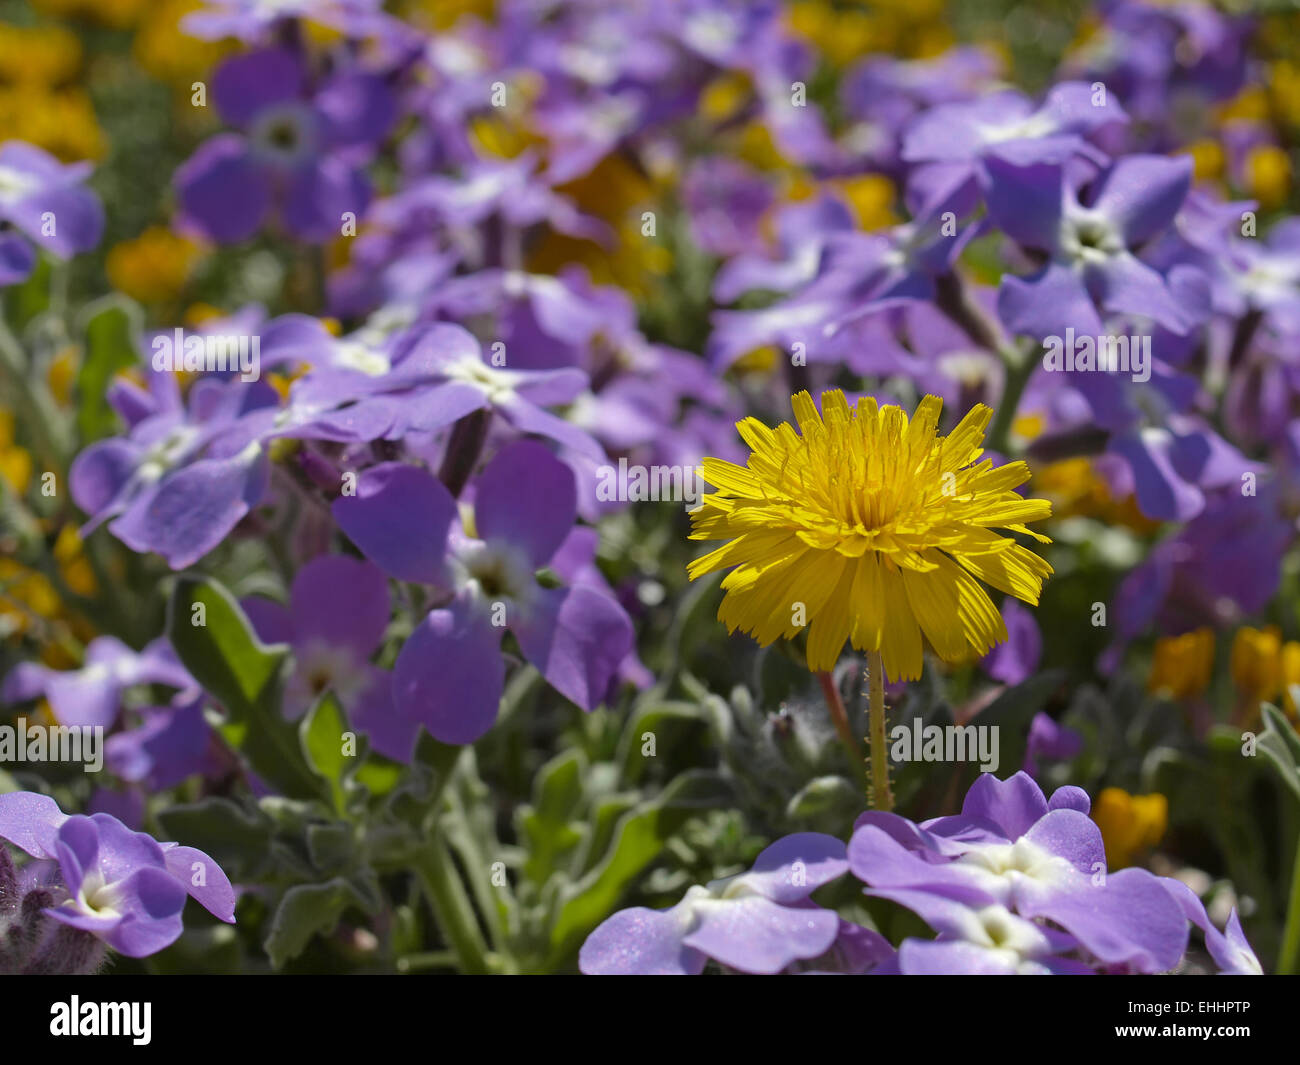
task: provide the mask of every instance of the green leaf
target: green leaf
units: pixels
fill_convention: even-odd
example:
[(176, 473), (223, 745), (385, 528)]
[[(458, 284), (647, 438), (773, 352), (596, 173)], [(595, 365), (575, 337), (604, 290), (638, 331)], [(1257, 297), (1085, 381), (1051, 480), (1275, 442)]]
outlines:
[(523, 866), (524, 875), (538, 884), (544, 884), (565, 854), (569, 853), (584, 839), (584, 830), (569, 823), (578, 811), (583, 800), (583, 778), (586, 768), (586, 758), (580, 750), (571, 750), (558, 755), (539, 770), (534, 785), (534, 804), (519, 808), (517, 820), (520, 836), (526, 847), (528, 856)]
[(1257, 742), (1257, 748), (1277, 771), (1283, 784), (1295, 798), (1300, 799), (1300, 737), (1283, 714), (1274, 706), (1266, 704), (1262, 707), (1266, 727)]
[(274, 966), (278, 968), (301, 953), (316, 934), (331, 932), (346, 909), (353, 905), (364, 906), (364, 900), (353, 885), (343, 878), (337, 877), (325, 883), (297, 885), (285, 892), (275, 913), (264, 946)]
[(242, 754), (256, 773), (289, 797), (329, 799), (330, 788), (308, 765), (295, 725), (284, 718), (281, 708), (282, 682), (289, 651), (285, 645), (264, 646), (256, 636), (248, 620), (230, 593), (215, 581), (182, 575), (177, 581), (168, 607), (167, 634), (181, 661), (200, 684), (219, 701), (229, 716), (216, 727), (228, 744)]
[(138, 360), (133, 339), (142, 326), (142, 316), (135, 304), (119, 294), (96, 302), (88, 307), (85, 327), (86, 345), (84, 358), (77, 377), (76, 388), (78, 400), (76, 418), (78, 430), (83, 443), (114, 433), (118, 425), (117, 415), (106, 401), (107, 388), (116, 374), (136, 364)]
[(344, 711), (333, 692), (326, 692), (311, 707), (300, 723), (299, 733), (303, 754), (308, 765), (327, 782), (335, 812), (343, 815), (345, 808), (344, 778), (357, 758), (343, 754), (343, 735), (349, 732), (349, 724)]
[(609, 848), (603, 859), (589, 874), (567, 891), (551, 933), (552, 946), (556, 961), (560, 963), (574, 952), (580, 943), (615, 907), (629, 886), (659, 857), (668, 841), (691, 819), (709, 810), (721, 807), (734, 798), (730, 788), (719, 774), (703, 770), (693, 770), (682, 774), (656, 799), (629, 812), (617, 825)]

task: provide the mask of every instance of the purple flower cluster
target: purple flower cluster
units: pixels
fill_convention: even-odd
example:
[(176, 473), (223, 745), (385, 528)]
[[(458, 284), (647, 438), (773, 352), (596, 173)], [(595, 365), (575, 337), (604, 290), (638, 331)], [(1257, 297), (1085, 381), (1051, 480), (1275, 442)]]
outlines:
[[(1188, 947), (1189, 922), (1203, 931), (1207, 950), (1224, 973), (1261, 973), (1233, 911), (1225, 933), (1212, 926), (1197, 895), (1180, 882), (1133, 868), (1108, 873), (1100, 831), (1088, 817), (1089, 799), (1081, 789), (1062, 786), (1048, 799), (1029, 776), (1019, 772), (1005, 781), (983, 774), (965, 797), (961, 813), (916, 824), (894, 813), (868, 812), (859, 818), (847, 847), (832, 837), (807, 832), (788, 836), (765, 849), (749, 873), (691, 890), (670, 910), (629, 909), (615, 913), (591, 934), (581, 951), (580, 968), (587, 974), (699, 974), (711, 960), (727, 969), (758, 974), (805, 971), (918, 975), (1110, 974), (1167, 972), (1179, 965)], [(866, 896), (890, 901), (917, 915), (937, 934), (931, 939), (908, 937), (893, 946), (875, 930), (847, 922), (809, 897), (848, 872), (863, 883)]]

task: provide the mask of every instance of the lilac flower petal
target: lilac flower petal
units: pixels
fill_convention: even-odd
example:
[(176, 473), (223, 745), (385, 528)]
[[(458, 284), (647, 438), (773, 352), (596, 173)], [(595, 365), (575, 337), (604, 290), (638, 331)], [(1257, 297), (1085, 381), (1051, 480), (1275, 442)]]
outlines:
[(29, 241), (15, 231), (0, 233), (0, 287), (16, 284), (26, 279), (34, 269), (37, 259), (35, 250)]
[(356, 497), (342, 496), (333, 503), (332, 511), (340, 527), (369, 560), (394, 579), (429, 584), (438, 583), (442, 575), (448, 533), (457, 515), (456, 503), (444, 486), (425, 470), (399, 463), (384, 463), (371, 468), (358, 475)]
[(283, 208), (285, 220), (291, 231), (304, 240), (324, 241), (341, 236), (346, 213), (360, 219), (369, 203), (371, 194), (369, 181), (362, 172), (335, 157), (327, 157), (297, 171), (290, 182)]
[(982, 176), (985, 200), (991, 218), (995, 224), (1014, 240), (1028, 247), (1051, 251), (1057, 247), (1061, 225), (1064, 191), (1064, 175), (1060, 165), (1047, 164), (1019, 165), (994, 154), (985, 161)]
[(497, 715), (504, 682), (504, 665), (500, 650), (501, 630), (492, 625), (486, 612), (458, 599), (448, 608), (432, 611), (405, 642), (393, 669), (393, 696), (400, 713), (423, 724), (436, 739), (449, 744), (472, 743), (490, 729)]
[(410, 761), (419, 732), (418, 721), (399, 712), (393, 696), (391, 674), (386, 670), (371, 666), (368, 671), (369, 680), (365, 687), (346, 708), (353, 725), (367, 736), (373, 749), (392, 760), (405, 763)]
[(552, 686), (585, 710), (590, 710), (603, 701), (622, 661), (633, 646), (633, 632), (631, 623), (622, 607), (609, 597), (584, 585), (565, 589), (538, 589), (536, 601), (529, 604), (527, 616), (510, 624), (525, 657), (538, 669)]
[(57, 855), (57, 841), (59, 829), (67, 819), (53, 798), (30, 792), (0, 793), (0, 837), (37, 859), (54, 859)]
[(1204, 510), (1205, 498), (1201, 490), (1179, 476), (1172, 463), (1173, 437), (1167, 430), (1151, 428), (1117, 437), (1111, 440), (1110, 450), (1126, 459), (1132, 471), (1138, 504), (1144, 515), (1158, 520), (1187, 521)]
[(823, 885), (840, 877), (848, 870), (847, 849), (844, 843), (832, 836), (814, 832), (803, 832), (787, 836), (771, 844), (759, 854), (750, 872), (743, 874), (745, 883), (764, 896), (778, 903), (787, 904), (802, 901)]
[(1102, 178), (1092, 206), (1118, 225), (1128, 246), (1135, 247), (1170, 225), (1185, 200), (1191, 185), (1193, 165), (1190, 156), (1132, 155), (1119, 159)]
[(1073, 328), (1077, 335), (1097, 336), (1102, 333), (1102, 323), (1080, 275), (1064, 264), (1050, 263), (1037, 274), (1026, 279), (1004, 274), (998, 294), (998, 315), (1009, 331), (1041, 340), (1049, 336), (1064, 336), (1068, 328)]
[(682, 939), (683, 944), (701, 951), (726, 966), (746, 973), (775, 974), (798, 960), (818, 957), (831, 947), (838, 935), (839, 919), (834, 911), (815, 907), (801, 908), (783, 906), (761, 895), (737, 899), (696, 903), (697, 926)]
[(665, 911), (636, 907), (616, 912), (599, 925), (584, 942), (579, 954), (579, 970), (588, 975), (699, 975), (708, 960), (703, 952), (683, 944), (682, 936), (688, 920), (678, 907)]
[(536, 568), (548, 562), (573, 527), (577, 510), (577, 487), (572, 469), (554, 457), (546, 447), (534, 441), (522, 440), (509, 445), (496, 455), (476, 480), (474, 502), (475, 524), (479, 537), (486, 541), (503, 540), (517, 545), (525, 551)]
[(361, 659), (369, 658), (382, 640), (389, 621), (390, 605), (388, 584), (383, 572), (373, 564), (340, 555), (325, 555), (312, 560), (300, 569), (294, 579), (291, 591), (291, 611), (294, 627), (294, 643), (302, 644), (315, 639), (331, 646), (354, 650)]
[(261, 165), (248, 153), (245, 141), (237, 135), (225, 134), (210, 138), (176, 171), (175, 182), (185, 220), (195, 224), (208, 236), (221, 243), (235, 243), (251, 237), (262, 225), (271, 204), (271, 181)]
[(163, 869), (144, 867), (137, 870), (117, 887), (121, 896), (120, 904), (128, 915), (103, 938), (117, 952), (129, 957), (144, 957), (155, 953), (174, 942), (182, 932), (182, 912), (186, 895), (185, 888)]
[(215, 548), (260, 499), (265, 490), (269, 469), (265, 453), (254, 445), (244, 452), (225, 459), (202, 459), (166, 477), (153, 492), (141, 497), (110, 525), (111, 531), (131, 548), (141, 552), (154, 551), (163, 556), (175, 570), (189, 566)]
[(1143, 972), (1164, 972), (1174, 968), (1185, 952), (1188, 937), (1187, 922), (1178, 905), (1155, 876), (1141, 869), (1127, 869), (1108, 875), (1103, 886), (1093, 886), (1090, 880), (1074, 891), (1051, 890), (1027, 881), (1017, 893), (1018, 912), (1027, 917), (1043, 917), (1056, 922), (1077, 938), (1088, 951), (1107, 964), (1128, 964)]
[(235, 55), (223, 61), (212, 75), (212, 89), (214, 102), (223, 120), (230, 126), (245, 127), (261, 112), (270, 106), (299, 98), (305, 89), (306, 73), (302, 61), (295, 53), (283, 48), (268, 48)]
[(236, 899), (234, 889), (225, 873), (213, 859), (201, 850), (174, 844), (163, 844), (163, 850), (167, 871), (180, 883), (187, 893), (214, 916), (226, 923), (235, 923), (234, 912)]
[(980, 774), (967, 793), (963, 803), (962, 814), (969, 817), (983, 818), (999, 826), (1004, 832), (1007, 839), (1013, 841), (1019, 838), (1047, 813), (1047, 805), (1041, 790), (1031, 777), (1021, 771), (1004, 781), (989, 773)]

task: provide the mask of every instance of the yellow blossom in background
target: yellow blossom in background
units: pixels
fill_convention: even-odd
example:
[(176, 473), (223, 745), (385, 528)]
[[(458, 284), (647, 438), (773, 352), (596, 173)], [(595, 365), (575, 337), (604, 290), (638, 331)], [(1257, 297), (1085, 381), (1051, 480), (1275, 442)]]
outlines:
[(1216, 181), (1222, 178), (1226, 165), (1226, 157), (1221, 144), (1215, 140), (1207, 138), (1197, 141), (1187, 146), (1186, 151), (1191, 157), (1193, 161), (1195, 179), (1199, 181)]
[(1300, 642), (1288, 641), (1282, 646), (1281, 659), (1282, 700), (1284, 710), (1292, 719), (1300, 715)]
[(1273, 106), (1283, 119), (1292, 126), (1300, 126), (1300, 64), (1287, 60), (1282, 60), (1272, 64), (1270, 68), (1270, 87)]
[(1271, 209), (1281, 206), (1289, 198), (1292, 173), (1290, 159), (1286, 151), (1275, 145), (1262, 145), (1250, 151), (1245, 164), (1246, 191), (1259, 202), (1262, 208)]
[(1184, 700), (1200, 695), (1208, 688), (1212, 671), (1215, 640), (1213, 630), (1206, 626), (1177, 636), (1162, 638), (1156, 641), (1147, 688), (1153, 693), (1169, 699)]
[(770, 373), (775, 369), (782, 357), (781, 351), (773, 345), (766, 345), (748, 352), (734, 362), (729, 369), (741, 373), (754, 373), (765, 374)]
[(97, 587), (92, 568), (84, 553), (84, 543), (75, 525), (65, 524), (59, 531), (52, 549), (52, 554), (59, 568), (60, 575), (69, 590), (78, 595), (88, 598), (95, 594)]
[(0, 476), (16, 496), (23, 496), (30, 481), (32, 470), (32, 459), (29, 453), (15, 443), (15, 419), (12, 411), (0, 408)]
[(661, 186), (620, 154), (613, 154), (600, 161), (590, 172), (558, 188), (557, 192), (572, 199), (580, 210), (605, 222), (614, 232), (612, 245), (607, 248), (592, 241), (549, 230), (529, 252), (526, 265), (531, 272), (556, 273), (567, 264), (584, 265), (596, 284), (618, 284), (634, 296), (645, 296), (657, 279), (667, 276), (672, 267), (672, 253), (661, 240), (646, 238), (642, 233), (642, 212), (656, 210)]
[(35, 88), (49, 88), (67, 83), (72, 80), (80, 68), (82, 60), (82, 47), (76, 35), (66, 28), (57, 26), (27, 27), (0, 25), (0, 82), (21, 85), (29, 91)]
[(1235, 685), (1248, 702), (1255, 703), (1273, 700), (1280, 690), (1282, 674), (1281, 654), (1282, 642), (1280, 632), (1275, 626), (1262, 629), (1243, 627), (1235, 635), (1230, 654), (1230, 670)]
[(55, 617), (61, 609), (61, 601), (52, 584), (41, 574), (25, 567), (12, 558), (0, 557), (0, 636), (22, 635), (28, 631), (35, 619), (49, 619)]
[(1149, 534), (1159, 529), (1161, 523), (1142, 514), (1133, 495), (1116, 500), (1105, 482), (1097, 475), (1091, 459), (1083, 456), (1054, 462), (1043, 467), (1035, 474), (1034, 489), (1053, 500), (1055, 513), (1061, 517), (1088, 517), (1113, 525), (1120, 525), (1140, 534)]
[(219, 59), (232, 50), (232, 43), (200, 40), (181, 32), (180, 23), (184, 16), (203, 7), (201, 0), (151, 0), (148, 15), (138, 27), (133, 42), (133, 53), (136, 60), (146, 72), (188, 94), (192, 82), (215, 65)]
[(1091, 816), (1100, 829), (1104, 843), (1108, 866), (1112, 870), (1131, 865), (1140, 854), (1154, 846), (1163, 838), (1168, 826), (1168, 800), (1163, 794), (1131, 795), (1122, 789), (1113, 787), (1102, 790), (1093, 806)]
[(42, 13), (63, 18), (81, 18), (114, 28), (121, 29), (134, 25), (152, 0), (31, 0), (32, 6)]
[(922, 636), (944, 661), (961, 662), (1008, 638), (1002, 617), (978, 580), (1035, 605), (1052, 566), (1019, 543), (992, 530), (1002, 528), (1050, 543), (1025, 525), (1051, 516), (1048, 501), (1023, 498), (1013, 490), (1030, 477), (1022, 460), (994, 468), (991, 458), (979, 462), (991, 408), (976, 404), (947, 438), (936, 436), (942, 399), (926, 395), (911, 420), (901, 408), (864, 397), (851, 409), (841, 390), (822, 393), (820, 414), (808, 391), (791, 397), (799, 431), (787, 422), (772, 429), (750, 416), (736, 426), (752, 453), (744, 467), (716, 458), (703, 459), (703, 478), (716, 487), (692, 513), (692, 539), (729, 541), (689, 565), (691, 580), (718, 569), (734, 567), (721, 582), (725, 593), (718, 615), (731, 631), (743, 630), (765, 646), (780, 638), (790, 639), (808, 625), (807, 662), (810, 671), (830, 670), (848, 639), (858, 650), (879, 651), (890, 679), (917, 679), (922, 671)]
[(740, 73), (727, 73), (716, 78), (705, 87), (701, 94), (699, 104), (701, 116), (715, 123), (724, 122), (740, 112), (747, 103), (753, 99), (754, 91), (749, 78)]
[(834, 180), (828, 183), (830, 187), (837, 191), (850, 206), (860, 227), (869, 231), (885, 228), (897, 224), (899, 219), (893, 210), (896, 194), (893, 182), (883, 175), (869, 174), (855, 177)]
[(105, 155), (106, 143), (97, 121), (89, 95), (81, 88), (73, 87), (51, 91), (20, 86), (16, 87), (0, 87), (0, 125), (5, 137), (24, 140), (43, 148), (66, 162), (88, 159), (97, 160)]
[(71, 402), (73, 388), (80, 363), (80, 349), (74, 344), (68, 344), (61, 348), (51, 361), (46, 376), (46, 382), (52, 396), (59, 405), (66, 406)]
[(786, 10), (786, 20), (791, 31), (811, 43), (834, 65), (843, 66), (867, 52), (875, 43), (872, 39), (872, 20), (865, 8), (845, 10), (838, 9), (828, 0), (794, 0)]
[(197, 245), (162, 226), (151, 226), (136, 237), (113, 246), (108, 252), (105, 267), (109, 281), (117, 289), (145, 304), (157, 304), (169, 302), (178, 298), (188, 280), (201, 253)]

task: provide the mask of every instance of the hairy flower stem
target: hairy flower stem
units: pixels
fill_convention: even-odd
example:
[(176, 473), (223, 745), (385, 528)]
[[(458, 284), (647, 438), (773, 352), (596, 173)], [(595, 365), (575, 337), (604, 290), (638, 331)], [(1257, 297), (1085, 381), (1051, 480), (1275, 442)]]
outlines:
[(817, 675), (833, 724), (852, 765), (856, 767), (864, 783), (866, 778), (863, 754), (850, 726), (844, 704), (837, 685), (831, 674), (826, 671), (819, 671)]
[(1300, 972), (1300, 842), (1298, 840), (1294, 866), (1292, 874), (1289, 899), (1276, 971), (1280, 975), (1294, 975)]
[(870, 800), (872, 809), (888, 812), (893, 810), (893, 798), (890, 784), (884, 691), (884, 673), (882, 656), (879, 651), (868, 651), (869, 714), (871, 786)]
[(493, 412), (485, 409), (472, 412), (459, 420), (453, 428), (439, 472), (439, 477), (453, 497), (458, 497), (472, 474), (486, 440)]
[(472, 906), (449, 853), (441, 839), (435, 837), (415, 858), (414, 863), (439, 928), (457, 959), (461, 972), (465, 974), (488, 974), (491, 969), (482, 933)]

